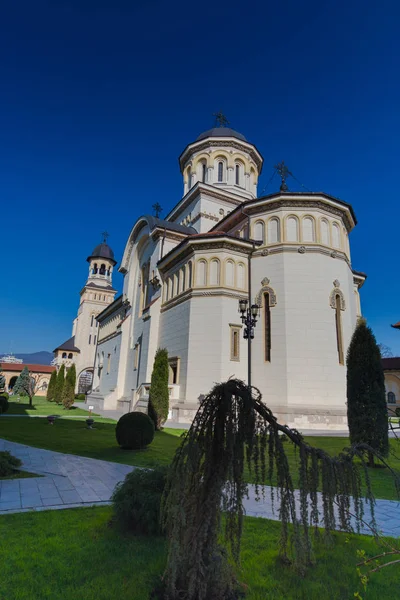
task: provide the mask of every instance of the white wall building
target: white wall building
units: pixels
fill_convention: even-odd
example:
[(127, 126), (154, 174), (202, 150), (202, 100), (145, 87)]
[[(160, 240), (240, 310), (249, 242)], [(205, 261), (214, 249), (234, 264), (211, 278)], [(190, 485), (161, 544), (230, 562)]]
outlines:
[(59, 368), (64, 363), (67, 370), (75, 362), (77, 377), (76, 391), (83, 392), (92, 387), (93, 372), (99, 325), (96, 319), (100, 312), (113, 302), (116, 292), (112, 285), (112, 279), (113, 269), (116, 264), (113, 252), (105, 240), (95, 248), (92, 253), (87, 259), (89, 270), (87, 282), (80, 292), (80, 302), (77, 317), (73, 320), (72, 337), (54, 350), (55, 358), (51, 363)]
[(215, 384), (233, 376), (247, 380), (247, 346), (238, 309), (238, 300), (247, 298), (250, 266), (251, 299), (262, 306), (252, 346), (252, 383), (261, 390), (264, 401), (283, 422), (299, 428), (342, 429), (346, 427), (346, 379), (345, 356), (360, 310), (359, 290), (367, 276), (351, 269), (349, 235), (357, 222), (350, 204), (323, 193), (293, 193), (288, 190), (257, 198), (257, 181), (264, 161), (257, 149), (240, 134), (228, 128), (222, 127), (207, 131), (186, 147), (179, 158), (185, 194), (164, 220), (149, 216), (138, 218), (130, 233), (119, 270), (124, 276), (123, 294), (98, 315), (99, 329), (93, 389), (89, 402), (120, 411), (145, 409), (155, 353), (160, 346), (168, 349), (170, 364), (170, 415), (176, 422), (190, 422), (202, 398)]

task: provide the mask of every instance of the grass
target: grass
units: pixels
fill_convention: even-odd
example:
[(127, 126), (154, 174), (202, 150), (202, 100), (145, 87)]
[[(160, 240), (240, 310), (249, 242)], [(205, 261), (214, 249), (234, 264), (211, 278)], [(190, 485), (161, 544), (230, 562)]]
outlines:
[[(10, 600), (109, 600), (115, 598), (122, 600), (148, 600), (153, 586), (163, 572), (166, 558), (166, 544), (162, 538), (125, 535), (107, 525), (111, 516), (111, 507), (92, 508), (12, 514), (0, 517), (0, 550), (2, 569), (0, 581), (0, 598)], [(302, 578), (278, 560), (277, 552), (280, 524), (262, 519), (245, 518), (242, 547), (242, 569), (238, 573), (239, 580), (250, 587), (245, 600), (350, 600), (359, 589), (364, 600), (387, 600), (395, 598), (398, 587), (398, 569), (394, 565), (371, 577), (366, 594), (360, 589), (356, 572), (357, 550), (364, 549), (368, 557), (377, 554), (379, 550), (372, 537), (334, 534), (334, 544), (329, 549), (321, 542), (315, 546), (317, 564)]]
[[(25, 419), (8, 418), (4, 415), (0, 420), (0, 437), (9, 440), (56, 451), (84, 456), (121, 463), (145, 467), (150, 467), (160, 464), (169, 464), (180, 442), (180, 436), (184, 430), (165, 429), (161, 432), (156, 432), (153, 443), (146, 449), (138, 451), (129, 451), (120, 449), (116, 442), (115, 435), (115, 422), (111, 420), (96, 418), (94, 431), (87, 429), (86, 424), (80, 420), (63, 418), (57, 421), (54, 426), (50, 426), (46, 420), (33, 418)], [(393, 479), (387, 469), (372, 469), (370, 473), (374, 494), (378, 498), (397, 500)], [(347, 438), (333, 437), (306, 437), (307, 441), (312, 445), (320, 447), (333, 455), (337, 454), (350, 443)], [(397, 457), (392, 454), (387, 462), (400, 474), (400, 443), (391, 438), (390, 443), (392, 452), (397, 453)], [(287, 443), (285, 448), (287, 453), (295, 485), (297, 484), (297, 458), (291, 443)], [(251, 481), (251, 474), (246, 470), (247, 481)]]
[(64, 407), (53, 402), (49, 402), (45, 397), (39, 396), (33, 396), (33, 407), (29, 407), (29, 399), (26, 397), (21, 397), (19, 402), (16, 401), (15, 396), (11, 396), (9, 400), (9, 408), (6, 414), (11, 415), (71, 415), (76, 416), (80, 415), (85, 416), (89, 413), (81, 408), (73, 407), (67, 411)]

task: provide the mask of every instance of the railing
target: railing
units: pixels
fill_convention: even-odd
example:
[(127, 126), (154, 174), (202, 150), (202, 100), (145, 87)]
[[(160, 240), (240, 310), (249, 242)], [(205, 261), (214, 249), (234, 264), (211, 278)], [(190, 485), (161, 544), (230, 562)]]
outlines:
[[(143, 383), (137, 388), (136, 393), (136, 400), (143, 399), (148, 399), (149, 395), (150, 387), (151, 383)], [(176, 384), (168, 384), (169, 395), (170, 400), (178, 400), (180, 392), (180, 385)]]

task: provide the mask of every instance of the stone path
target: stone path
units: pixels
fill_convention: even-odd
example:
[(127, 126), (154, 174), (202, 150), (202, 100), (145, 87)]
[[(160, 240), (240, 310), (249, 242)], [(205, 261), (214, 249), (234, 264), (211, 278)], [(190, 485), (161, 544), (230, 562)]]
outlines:
[[(68, 508), (108, 504), (116, 484), (124, 480), (125, 476), (136, 467), (122, 464), (50, 451), (0, 439), (0, 451), (7, 450), (22, 460), (24, 470), (42, 475), (42, 477), (0, 481), (0, 515), (18, 512)], [(400, 537), (400, 503), (396, 501), (377, 500), (375, 511), (378, 528), (384, 535)], [(244, 503), (246, 515), (279, 521), (277, 499), (273, 508), (270, 497), (270, 488), (266, 486), (265, 498), (257, 501), (254, 486), (249, 485), (249, 496)], [(365, 521), (369, 521), (369, 507), (365, 506)], [(367, 527), (361, 531), (367, 534), (371, 533)]]

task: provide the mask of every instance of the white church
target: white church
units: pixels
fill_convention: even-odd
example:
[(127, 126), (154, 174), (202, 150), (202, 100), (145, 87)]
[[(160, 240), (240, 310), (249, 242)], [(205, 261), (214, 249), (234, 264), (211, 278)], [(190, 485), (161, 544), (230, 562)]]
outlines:
[[(302, 429), (346, 430), (346, 352), (360, 312), (359, 291), (367, 276), (352, 269), (348, 236), (357, 223), (351, 205), (324, 193), (289, 192), (283, 168), (281, 191), (258, 198), (256, 185), (264, 162), (259, 150), (241, 134), (223, 125), (204, 132), (184, 149), (179, 159), (183, 183), (183, 196), (164, 219), (146, 215), (139, 218), (131, 230), (119, 268), (124, 277), (123, 292), (116, 300), (111, 277), (115, 262), (112, 250), (105, 242), (89, 256), (89, 278), (83, 290), (80, 311), (86, 312), (69, 343), (81, 354), (80, 367), (93, 372), (92, 391), (87, 401), (94, 406), (123, 412), (146, 409), (155, 352), (160, 347), (168, 349), (170, 369), (170, 420), (180, 423), (190, 423), (202, 398), (217, 383), (234, 376), (247, 381), (248, 371), (247, 343), (238, 302), (250, 298), (250, 303), (259, 306), (252, 344), (251, 372), (253, 385), (260, 389), (264, 400), (281, 422)], [(85, 329), (79, 342), (80, 328)]]

